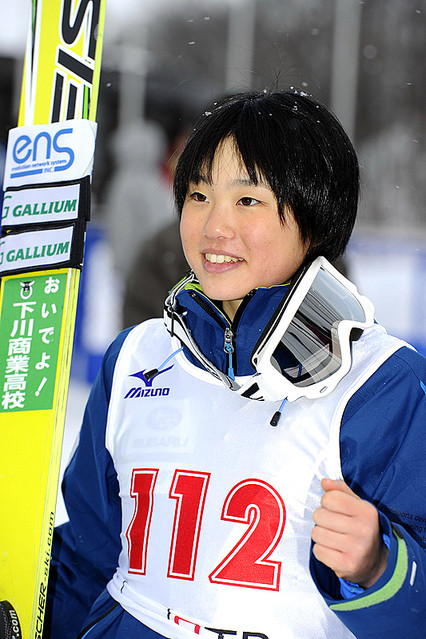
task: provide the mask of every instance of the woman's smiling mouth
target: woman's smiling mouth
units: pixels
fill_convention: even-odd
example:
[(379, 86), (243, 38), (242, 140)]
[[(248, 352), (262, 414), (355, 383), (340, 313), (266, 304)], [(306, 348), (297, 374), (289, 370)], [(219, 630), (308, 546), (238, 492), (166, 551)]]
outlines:
[(239, 261), (243, 261), (243, 258), (239, 258), (230, 256), (229, 255), (209, 253), (205, 253), (204, 256), (207, 262), (218, 264), (227, 263), (235, 263)]
[(242, 262), (244, 258), (240, 257), (233, 257), (230, 255), (225, 255), (214, 253), (204, 253), (205, 259), (213, 264), (223, 264), (224, 262), (228, 263), (233, 262)]

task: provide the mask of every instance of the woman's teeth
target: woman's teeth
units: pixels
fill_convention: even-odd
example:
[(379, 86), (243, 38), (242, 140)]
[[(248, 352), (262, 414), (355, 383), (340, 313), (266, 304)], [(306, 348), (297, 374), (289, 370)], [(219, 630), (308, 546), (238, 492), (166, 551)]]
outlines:
[(231, 256), (220, 254), (221, 255), (216, 254), (206, 253), (205, 256), (206, 260), (212, 263), (219, 263), (217, 264), (226, 263), (234, 263), (240, 261), (242, 261), (242, 258), (231, 257)]

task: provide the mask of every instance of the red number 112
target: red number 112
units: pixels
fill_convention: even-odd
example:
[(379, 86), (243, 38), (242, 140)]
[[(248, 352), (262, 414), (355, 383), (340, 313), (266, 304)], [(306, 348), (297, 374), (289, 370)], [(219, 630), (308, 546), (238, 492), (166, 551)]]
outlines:
[[(246, 531), (235, 546), (209, 575), (209, 580), (214, 583), (272, 590), (279, 590), (281, 562), (269, 560), (271, 555), (277, 546), (283, 534), (286, 516), (285, 505), (279, 493), (270, 485), (259, 479), (248, 479), (239, 483), (229, 491), (222, 509), (221, 520), (246, 524)], [(193, 580), (195, 572), (204, 508), (211, 474), (196, 471), (176, 470), (173, 479), (169, 494), (176, 502), (167, 576), (173, 578)], [(130, 572), (146, 575), (149, 534), (154, 505), (154, 493), (159, 469), (134, 469), (130, 493), (135, 501), (134, 514), (126, 533), (128, 544)]]

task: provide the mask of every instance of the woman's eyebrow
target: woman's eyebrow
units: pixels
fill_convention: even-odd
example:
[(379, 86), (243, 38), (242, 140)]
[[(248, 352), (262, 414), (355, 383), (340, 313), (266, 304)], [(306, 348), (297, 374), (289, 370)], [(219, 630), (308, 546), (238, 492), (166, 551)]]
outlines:
[(206, 176), (200, 174), (197, 178), (197, 179), (194, 178), (189, 180), (189, 185), (195, 186), (201, 183), (208, 184), (212, 183), (211, 182)]
[[(255, 181), (248, 176), (246, 177), (241, 177), (235, 178), (230, 180), (227, 184), (230, 188), (237, 187), (243, 187), (258, 186), (270, 188), (268, 184), (265, 180), (260, 177)], [(189, 184), (195, 186), (202, 183), (211, 185), (213, 181), (206, 176), (200, 174), (197, 181), (193, 180), (190, 180)]]
[(246, 186), (244, 187), (251, 186), (268, 186), (267, 182), (265, 181), (261, 178), (259, 178), (255, 181), (249, 177), (243, 177), (239, 178), (236, 178), (230, 181), (229, 184), (231, 187), (242, 186)]

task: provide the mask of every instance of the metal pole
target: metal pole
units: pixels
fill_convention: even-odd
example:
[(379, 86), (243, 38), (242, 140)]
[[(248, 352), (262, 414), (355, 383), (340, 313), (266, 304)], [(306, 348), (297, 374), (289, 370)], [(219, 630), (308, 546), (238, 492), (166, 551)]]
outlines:
[(229, 8), (228, 36), (226, 66), (225, 91), (230, 92), (240, 89), (250, 89), (252, 85), (255, 23), (256, 13), (256, 0), (242, 0), (230, 3)]
[(143, 119), (145, 110), (146, 77), (148, 69), (148, 53), (144, 50), (143, 45), (135, 46), (122, 45), (119, 50), (120, 87), (119, 98), (119, 126), (123, 126), (132, 121)]
[(350, 138), (354, 141), (356, 120), (356, 106), (358, 85), (359, 49), (362, 4), (361, 0), (335, 0), (334, 38), (333, 45), (331, 81), (331, 106), (345, 128)]

